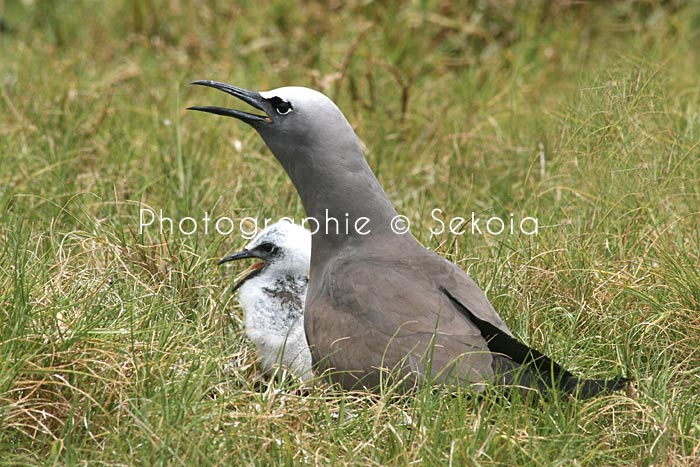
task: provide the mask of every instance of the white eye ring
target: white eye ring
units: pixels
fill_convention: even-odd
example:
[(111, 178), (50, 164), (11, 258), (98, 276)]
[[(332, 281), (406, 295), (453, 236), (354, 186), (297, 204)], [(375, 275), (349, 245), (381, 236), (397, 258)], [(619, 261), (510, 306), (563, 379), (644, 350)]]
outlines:
[(280, 110), (280, 108), (279, 107), (275, 107), (276, 112), (281, 115), (286, 115), (292, 111), (292, 106), (287, 102), (284, 103), (290, 106), (285, 109), (286, 110)]
[(278, 114), (282, 115), (286, 115), (290, 113), (293, 109), (291, 104), (289, 102), (282, 100), (275, 108)]

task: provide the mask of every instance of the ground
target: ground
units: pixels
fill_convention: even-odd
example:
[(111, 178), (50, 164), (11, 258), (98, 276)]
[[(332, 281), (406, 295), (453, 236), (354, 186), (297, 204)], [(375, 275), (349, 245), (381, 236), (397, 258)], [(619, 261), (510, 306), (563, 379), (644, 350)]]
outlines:
[[(6, 0), (0, 8), (0, 465), (370, 465), (686, 466), (700, 464), (700, 70), (700, 5), (696, 2), (443, 1), (255, 2), (160, 0), (90, 1)], [(515, 335), (585, 377), (624, 375), (637, 379), (637, 394), (614, 394), (587, 401), (558, 398), (537, 402), (505, 399), (496, 390), (479, 399), (433, 387), (400, 398), (389, 388), (379, 395), (340, 393), (321, 384), (302, 392), (294, 381), (261, 382), (253, 351), (243, 334), (241, 312), (229, 287), (240, 266), (216, 267), (217, 260), (245, 244), (254, 218), (304, 217), (303, 209), (287, 177), (253, 130), (233, 120), (184, 110), (189, 105), (233, 105), (232, 97), (187, 83), (208, 78), (259, 90), (294, 84), (322, 89), (340, 105), (365, 145), (368, 160), (396, 206), (423, 244), (456, 262), (478, 281)], [(462, 233), (449, 231), (449, 220), (463, 216)], [(154, 224), (141, 226), (147, 208), (155, 214)]]

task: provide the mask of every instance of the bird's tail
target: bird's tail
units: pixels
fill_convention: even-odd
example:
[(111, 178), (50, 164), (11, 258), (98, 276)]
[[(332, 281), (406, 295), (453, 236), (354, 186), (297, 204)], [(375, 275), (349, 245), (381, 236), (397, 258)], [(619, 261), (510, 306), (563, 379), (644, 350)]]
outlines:
[[(547, 394), (553, 390), (568, 394), (579, 399), (586, 399), (616, 391), (621, 391), (626, 389), (632, 380), (621, 376), (609, 379), (584, 379), (576, 377), (568, 371), (562, 369), (547, 357), (539, 358), (532, 355), (519, 362), (514, 361), (509, 357), (496, 354), (494, 358), (494, 371), (500, 383), (510, 388), (522, 388), (521, 394), (526, 394), (533, 389), (542, 394)], [(556, 366), (550, 370), (545, 366), (545, 361)]]
[(444, 287), (443, 291), (457, 308), (473, 323), (478, 327), (489, 348), (494, 353), (493, 366), (494, 372), (507, 386), (535, 389), (544, 394), (552, 390), (559, 390), (572, 395), (580, 399), (590, 398), (602, 393), (625, 389), (631, 380), (627, 378), (621, 377), (610, 379), (580, 379), (551, 359), (540, 352), (527, 346), (490, 323), (477, 317)]
[(598, 395), (616, 391), (621, 391), (626, 390), (628, 386), (633, 380), (630, 378), (620, 376), (610, 379), (580, 379), (576, 377), (569, 377), (562, 385), (564, 391), (573, 395), (580, 399), (584, 399), (594, 397)]

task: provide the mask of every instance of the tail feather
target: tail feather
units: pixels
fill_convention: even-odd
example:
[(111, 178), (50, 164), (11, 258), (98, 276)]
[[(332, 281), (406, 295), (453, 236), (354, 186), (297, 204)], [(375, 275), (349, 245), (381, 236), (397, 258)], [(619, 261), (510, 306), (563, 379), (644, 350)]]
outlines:
[(580, 379), (548, 357), (540, 352), (527, 346), (490, 323), (477, 317), (447, 290), (443, 288), (443, 291), (457, 308), (471, 321), (478, 327), (490, 350), (495, 353), (493, 364), (495, 374), (507, 385), (535, 389), (542, 393), (547, 393), (554, 388), (582, 399), (590, 398), (602, 393), (606, 393), (625, 389), (631, 380), (627, 378), (621, 377), (610, 379)]
[(622, 377), (618, 377), (610, 379), (583, 379), (573, 376), (568, 376), (560, 379), (554, 372), (549, 372), (530, 364), (526, 361), (519, 363), (504, 355), (495, 355), (493, 367), (499, 383), (512, 388), (520, 388), (520, 392), (524, 395), (534, 389), (540, 393), (546, 394), (553, 390), (568, 394), (580, 399), (586, 399), (613, 392), (625, 390), (633, 379)]
[(625, 390), (633, 379), (620, 376), (610, 379), (585, 379), (573, 378), (566, 381), (565, 386), (565, 391), (576, 396), (581, 399), (585, 399), (612, 392)]

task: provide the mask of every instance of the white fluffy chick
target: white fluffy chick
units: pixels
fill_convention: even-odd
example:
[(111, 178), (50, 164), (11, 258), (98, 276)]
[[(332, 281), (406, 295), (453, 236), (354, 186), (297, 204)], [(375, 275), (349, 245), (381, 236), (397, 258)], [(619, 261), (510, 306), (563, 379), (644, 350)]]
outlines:
[(256, 347), (258, 356), (264, 370), (270, 374), (279, 366), (286, 368), (293, 374), (305, 381), (312, 377), (312, 359), (305, 336), (303, 315), (307, 288), (311, 249), (311, 233), (301, 226), (282, 220), (264, 229), (242, 250), (222, 259), (219, 264), (247, 258), (255, 258), (261, 260), (250, 268), (250, 272), (234, 286), (233, 290), (239, 290), (239, 301), (245, 313), (245, 331)]

